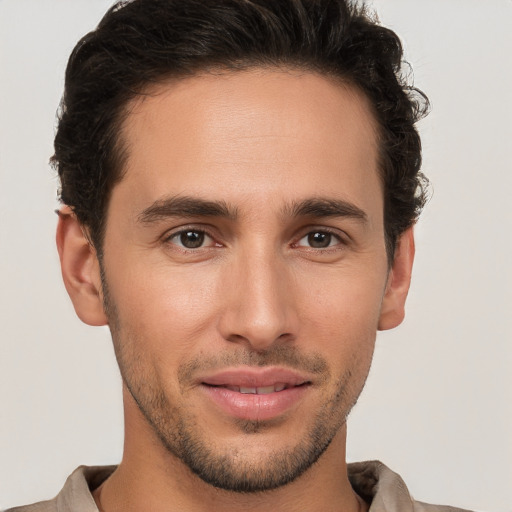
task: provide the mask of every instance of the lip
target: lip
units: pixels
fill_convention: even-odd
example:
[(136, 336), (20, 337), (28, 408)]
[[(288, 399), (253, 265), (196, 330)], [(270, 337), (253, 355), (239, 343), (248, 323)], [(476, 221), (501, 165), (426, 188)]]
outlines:
[[(272, 419), (284, 414), (298, 404), (310, 388), (311, 380), (308, 376), (289, 369), (272, 367), (274, 368), (242, 368), (226, 370), (202, 377), (198, 383), (208, 398), (227, 415), (244, 420), (262, 421)], [(264, 394), (239, 392), (238, 388), (260, 388)], [(278, 391), (268, 391), (271, 386), (277, 387)]]
[(253, 387), (264, 387), (273, 385), (277, 383), (283, 383), (289, 385), (289, 387), (298, 386), (312, 380), (309, 376), (290, 369), (277, 367), (255, 368), (237, 368), (229, 369), (203, 376), (198, 379), (201, 383), (213, 386), (226, 386)]

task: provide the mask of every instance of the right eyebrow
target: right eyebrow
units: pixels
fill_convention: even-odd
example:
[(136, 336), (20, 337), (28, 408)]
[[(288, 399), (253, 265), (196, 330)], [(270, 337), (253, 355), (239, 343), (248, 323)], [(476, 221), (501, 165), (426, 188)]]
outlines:
[(238, 214), (236, 208), (230, 207), (225, 201), (213, 201), (187, 196), (175, 196), (168, 198), (158, 200), (143, 210), (137, 217), (139, 222), (143, 224), (149, 224), (163, 220), (170, 217), (221, 217), (236, 221)]

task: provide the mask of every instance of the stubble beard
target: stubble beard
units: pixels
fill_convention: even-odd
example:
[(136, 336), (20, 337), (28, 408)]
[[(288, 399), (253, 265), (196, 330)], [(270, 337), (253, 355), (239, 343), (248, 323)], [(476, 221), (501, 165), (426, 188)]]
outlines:
[[(247, 460), (242, 453), (234, 451), (230, 445), (221, 450), (214, 450), (209, 444), (207, 429), (198, 424), (198, 418), (192, 416), (180, 406), (172, 403), (151, 367), (143, 363), (144, 356), (136, 351), (136, 347), (144, 347), (143, 341), (123, 331), (115, 306), (110, 298), (105, 280), (103, 286), (105, 310), (108, 317), (116, 355), (123, 380), (134, 401), (159, 440), (168, 452), (182, 462), (203, 481), (219, 489), (239, 493), (255, 493), (273, 490), (294, 481), (312, 466), (320, 458), (344, 424), (363, 387), (369, 368), (369, 363), (363, 382), (355, 389), (351, 371), (347, 370), (338, 380), (334, 390), (314, 417), (309, 422), (310, 426), (301, 439), (291, 448), (274, 449), (265, 453), (260, 460)], [(259, 367), (272, 362), (299, 368), (297, 361), (302, 358), (293, 351), (282, 347), (262, 355), (248, 352), (244, 362), (258, 360)], [(272, 421), (238, 420), (236, 425), (247, 436), (261, 436), (267, 429), (272, 428)], [(306, 364), (309, 368), (320, 365), (328, 373), (326, 362), (318, 356)], [(178, 373), (185, 373), (187, 368), (182, 368)]]
[[(346, 406), (345, 397), (345, 379), (340, 380), (337, 393), (329, 402), (324, 405), (301, 440), (293, 447), (262, 452), (262, 458), (258, 460), (246, 460), (243, 453), (235, 452), (232, 446), (226, 446), (222, 451), (212, 449), (206, 429), (198, 425), (197, 419), (191, 417), (172, 404), (162, 390), (147, 387), (147, 380), (144, 384), (124, 364), (123, 380), (133, 399), (166, 450), (182, 462), (203, 481), (217, 488), (238, 493), (254, 493), (272, 490), (290, 483), (300, 476), (316, 462), (328, 447), (335, 436), (344, 424), (351, 406)], [(237, 420), (236, 425), (246, 436), (263, 435), (267, 430), (273, 428), (270, 421)]]

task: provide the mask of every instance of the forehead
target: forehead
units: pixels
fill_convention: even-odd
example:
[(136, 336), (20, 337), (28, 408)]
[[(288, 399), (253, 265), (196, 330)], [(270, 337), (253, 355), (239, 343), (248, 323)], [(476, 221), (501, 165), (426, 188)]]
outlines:
[[(293, 200), (300, 196), (308, 197), (332, 195), (334, 189), (341, 194), (372, 195), (380, 186), (377, 170), (377, 146), (376, 123), (367, 98), (355, 88), (313, 73), (284, 70), (253, 69), (249, 71), (201, 75), (162, 84), (131, 102), (120, 134), (127, 149), (127, 161), (123, 180), (115, 187), (113, 197), (131, 189), (132, 197), (128, 201), (142, 204), (170, 195), (198, 195), (210, 199), (224, 199), (229, 202), (247, 196), (273, 202), (278, 196), (285, 200)], [(285, 190), (291, 197), (281, 197)]]

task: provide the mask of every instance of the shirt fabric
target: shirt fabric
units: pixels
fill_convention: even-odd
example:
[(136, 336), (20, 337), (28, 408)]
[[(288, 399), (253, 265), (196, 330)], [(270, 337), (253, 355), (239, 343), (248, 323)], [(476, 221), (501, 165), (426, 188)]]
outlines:
[[(348, 473), (351, 484), (357, 494), (370, 504), (370, 512), (469, 512), (455, 507), (431, 505), (413, 500), (402, 478), (377, 460), (348, 464)], [(62, 490), (54, 499), (29, 505), (10, 509), (4, 512), (99, 512), (91, 493), (95, 489), (115, 470), (116, 466), (89, 467), (85, 466), (80, 466), (69, 476)]]

